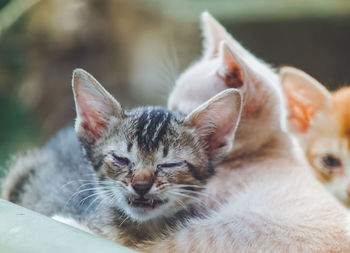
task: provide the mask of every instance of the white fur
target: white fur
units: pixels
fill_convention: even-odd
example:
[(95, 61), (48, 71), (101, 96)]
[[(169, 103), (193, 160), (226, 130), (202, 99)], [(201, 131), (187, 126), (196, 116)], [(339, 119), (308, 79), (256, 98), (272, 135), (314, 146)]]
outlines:
[[(284, 128), (285, 122), (284, 106), (277, 76), (272, 70), (245, 50), (227, 33), (223, 27), (208, 14), (202, 14), (204, 36), (215, 36), (208, 43), (217, 43), (217, 37), (226, 39), (233, 54), (243, 71), (244, 85), (240, 89), (245, 100), (243, 106), (241, 123), (238, 127), (234, 147), (226, 161), (217, 167), (217, 175), (209, 182), (205, 193), (210, 194), (213, 198), (205, 198), (206, 204), (215, 210), (205, 218), (192, 219), (178, 231), (150, 246), (144, 251), (157, 252), (301, 252), (350, 252), (349, 227), (349, 217), (347, 212), (324, 188), (315, 178), (304, 158), (300, 156), (300, 151)], [(185, 113), (194, 108), (190, 108), (226, 88), (224, 83), (215, 75), (221, 64), (220, 55), (213, 56), (205, 51), (203, 59), (188, 69), (180, 78), (169, 98), (169, 107)], [(214, 50), (216, 45), (206, 45), (206, 49)], [(222, 204), (217, 206), (214, 199)]]

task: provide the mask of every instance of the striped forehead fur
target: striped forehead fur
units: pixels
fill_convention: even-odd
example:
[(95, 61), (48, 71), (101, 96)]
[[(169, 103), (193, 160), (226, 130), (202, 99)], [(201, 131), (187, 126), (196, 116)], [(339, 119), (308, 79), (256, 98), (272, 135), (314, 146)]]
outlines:
[(135, 136), (139, 149), (148, 152), (152, 152), (157, 149), (158, 149), (161, 142), (166, 145), (167, 137), (170, 133), (170, 135), (176, 134), (175, 133), (170, 126), (172, 122), (181, 123), (181, 119), (176, 115), (168, 110), (161, 107), (144, 107), (138, 108), (129, 112), (132, 114), (137, 113), (138, 117), (135, 128)]

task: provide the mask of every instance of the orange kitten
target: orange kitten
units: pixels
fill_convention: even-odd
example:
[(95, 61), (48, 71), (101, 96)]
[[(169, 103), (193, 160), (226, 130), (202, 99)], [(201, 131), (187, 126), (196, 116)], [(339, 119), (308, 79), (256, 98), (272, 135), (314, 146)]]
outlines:
[(288, 103), (287, 107), (289, 112), (288, 119), (290, 131), (295, 135), (302, 147), (309, 162), (313, 168), (318, 179), (343, 203), (348, 207), (350, 207), (350, 134), (350, 87), (345, 87), (333, 92), (328, 91), (325, 87), (316, 80), (304, 72), (295, 68), (289, 67), (283, 67), (280, 72), (282, 86), (285, 92)]
[(203, 58), (187, 70), (179, 79), (170, 95), (168, 107), (183, 113), (188, 113), (199, 104), (226, 88), (236, 88), (243, 95), (243, 104), (240, 124), (237, 129), (233, 148), (227, 158), (217, 168), (217, 174), (208, 182), (208, 186), (204, 193), (211, 194), (211, 198), (202, 198), (213, 210), (200, 218), (190, 219), (182, 228), (147, 248), (151, 252), (306, 252), (350, 252), (350, 246), (347, 230), (349, 226), (347, 212), (324, 188), (311, 173), (311, 169), (296, 148), (290, 135), (284, 131), (283, 105), (278, 76), (268, 66), (257, 59), (234, 40), (218, 22), (207, 13), (203, 13), (202, 19), (205, 41), (205, 46)]

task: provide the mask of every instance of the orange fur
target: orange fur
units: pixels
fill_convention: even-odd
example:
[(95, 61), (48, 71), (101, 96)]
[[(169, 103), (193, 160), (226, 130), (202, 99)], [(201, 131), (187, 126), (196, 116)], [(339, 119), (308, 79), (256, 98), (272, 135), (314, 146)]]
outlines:
[(336, 91), (331, 93), (332, 94), (333, 102), (333, 112), (336, 116), (339, 123), (339, 137), (347, 139), (349, 152), (350, 152), (350, 87), (343, 87)]

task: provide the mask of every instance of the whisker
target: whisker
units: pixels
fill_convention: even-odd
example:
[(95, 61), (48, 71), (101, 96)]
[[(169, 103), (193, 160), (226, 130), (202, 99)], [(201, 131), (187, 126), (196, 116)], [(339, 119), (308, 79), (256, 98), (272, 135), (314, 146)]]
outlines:
[(210, 194), (199, 191), (196, 191), (184, 189), (174, 189), (174, 190), (182, 192), (186, 192), (195, 194), (202, 195), (209, 197), (211, 197), (211, 196)]
[[(208, 197), (211, 201), (215, 202), (215, 204), (220, 205), (221, 203), (213, 198), (213, 197), (206, 195), (202, 195), (207, 198), (207, 199), (199, 198), (198, 196), (193, 196), (186, 193), (184, 193), (176, 191), (171, 191), (172, 194), (180, 196), (187, 197), (196, 201), (197, 201), (197, 203), (202, 205), (203, 207), (208, 208), (210, 203), (208, 203), (208, 199), (207, 201)], [(199, 193), (197, 192), (192, 192), (195, 193)]]
[(82, 205), (85, 201), (86, 200), (94, 196), (100, 195), (101, 193), (100, 192), (96, 192), (96, 193), (91, 194), (84, 198), (79, 202), (79, 205)]
[(92, 208), (93, 204), (97, 201), (95, 200), (100, 200), (101, 203), (103, 200), (102, 198), (99, 198), (99, 196), (96, 196), (94, 200), (92, 200), (92, 202), (87, 206), (86, 211), (87, 212), (89, 212), (91, 206)]
[(103, 184), (108, 185), (106, 184), (111, 184), (112, 182), (101, 181), (97, 180), (75, 180), (71, 181), (63, 185), (59, 188), (59, 190), (63, 190), (61, 189), (69, 184), (71, 184), (77, 182), (88, 182), (90, 183), (85, 183), (80, 185), (77, 190), (78, 190), (87, 185), (96, 185)]
[(161, 50), (161, 54), (159, 58), (155, 60), (156, 69), (158, 69), (156, 76), (157, 78), (154, 80), (158, 85), (160, 89), (160, 97), (164, 100), (166, 101), (168, 94), (171, 89), (175, 84), (178, 74), (178, 58), (174, 47), (172, 47), (173, 50), (169, 50), (169, 48), (164, 48)]
[[(200, 205), (202, 208), (207, 209), (208, 209), (208, 207), (205, 202), (201, 201), (202, 200), (198, 198), (190, 195), (178, 193), (176, 192), (172, 192), (171, 194), (178, 196), (186, 197), (190, 199), (192, 199), (196, 201), (196, 204)], [(185, 208), (187, 208), (186, 206)]]
[(174, 191), (170, 191), (172, 192), (168, 192), (174, 195), (182, 196), (190, 198), (195, 200), (199, 200), (201, 199), (195, 196), (187, 195), (189, 194)]
[(76, 197), (80, 194), (84, 192), (91, 191), (103, 190), (104, 189), (109, 187), (107, 186), (103, 187), (101, 186), (97, 186), (89, 188), (84, 189), (82, 190), (78, 190), (83, 186), (80, 186), (76, 192), (72, 194), (68, 200), (66, 202), (63, 209), (65, 210), (68, 204)]
[(196, 185), (186, 184), (175, 184), (177, 185), (172, 185), (172, 187), (177, 188), (192, 188), (205, 189), (208, 187), (204, 186)]
[(65, 210), (68, 204), (76, 197), (81, 193), (83, 192), (95, 190), (98, 188), (96, 187), (91, 188), (80, 190), (79, 189), (80, 188), (82, 187), (79, 187), (77, 191), (71, 195), (67, 201), (66, 202), (63, 208), (63, 210)]
[(98, 203), (95, 209), (96, 210), (98, 210), (102, 204), (106, 202), (106, 199), (104, 198), (100, 198), (101, 201)]
[[(76, 183), (80, 181), (78, 180), (72, 180), (74, 181), (70, 181), (62, 185), (59, 189), (60, 190), (62, 190), (62, 188), (68, 186), (70, 184)], [(88, 185), (86, 184), (82, 184), (84, 185), (80, 185), (78, 189), (85, 185)], [(92, 184), (94, 183), (90, 183), (88, 184)]]
[(119, 227), (121, 227), (124, 222), (130, 217), (126, 216), (124, 220), (119, 224)]
[(115, 195), (111, 188), (110, 187), (106, 187), (102, 189), (100, 190), (102, 190), (101, 194), (105, 195), (99, 198), (96, 195), (96, 197), (89, 205), (86, 210), (88, 212), (90, 208), (96, 200), (100, 199), (100, 201), (96, 207), (95, 209), (97, 210), (107, 199), (109, 200), (109, 204), (112, 204), (112, 199), (113, 199)]
[[(213, 201), (217, 204), (219, 205), (222, 204), (211, 195), (207, 193), (196, 191), (187, 190), (183, 189), (175, 189), (175, 192), (183, 193), (183, 194), (187, 193), (191, 193), (199, 195), (207, 198)], [(203, 199), (201, 199), (201, 201), (206, 201)]]
[(184, 203), (184, 202), (179, 199), (176, 199), (175, 202), (177, 202), (181, 205), (183, 209), (187, 209), (187, 207)]

